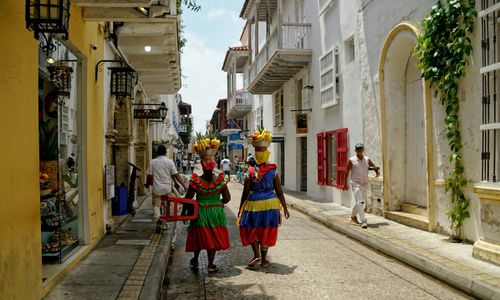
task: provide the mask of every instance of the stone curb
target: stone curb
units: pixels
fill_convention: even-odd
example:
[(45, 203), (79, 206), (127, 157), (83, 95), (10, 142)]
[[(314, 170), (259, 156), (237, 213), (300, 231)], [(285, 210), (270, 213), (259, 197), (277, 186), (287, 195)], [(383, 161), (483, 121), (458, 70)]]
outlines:
[(150, 267), (145, 279), (144, 280), (144, 284), (138, 299), (145, 300), (161, 299), (162, 295), (162, 287), (165, 275), (171, 255), (171, 251), (175, 242), (175, 237), (177, 222), (168, 223), (168, 229), (162, 232), (161, 237)]
[(484, 299), (500, 299), (500, 289), (497, 287), (479, 278), (478, 273), (471, 269), (465, 270), (463, 265), (441, 256), (435, 255), (424, 249), (406, 246), (399, 240), (391, 239), (386, 239), (382, 236), (373, 234), (365, 230), (345, 222), (340, 221), (340, 217), (329, 216), (321, 214), (321, 210), (308, 208), (299, 203), (290, 196), (286, 199), (290, 206), (307, 215), (319, 222), (329, 227), (363, 243), (379, 251), (397, 259), (413, 267), (461, 290), (468, 294)]

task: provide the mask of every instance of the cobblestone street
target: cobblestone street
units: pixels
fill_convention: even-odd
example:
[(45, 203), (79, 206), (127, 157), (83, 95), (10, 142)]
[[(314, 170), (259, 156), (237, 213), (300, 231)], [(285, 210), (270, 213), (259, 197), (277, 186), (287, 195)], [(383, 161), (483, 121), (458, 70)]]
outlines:
[(204, 251), (200, 257), (200, 270), (193, 270), (188, 267), (191, 255), (184, 252), (187, 225), (180, 224), (177, 231), (177, 239), (172, 263), (169, 268), (169, 283), (164, 299), (330, 299), (471, 299), (463, 294), (419, 272), (317, 223), (295, 210), (290, 210), (291, 218), (283, 221), (276, 247), (270, 249), (271, 266), (267, 269), (263, 269), (258, 265), (250, 270), (245, 264), (251, 257), (251, 248), (242, 248), (235, 222), (242, 186), (233, 181), (229, 184), (232, 200), (226, 207), (226, 212), (231, 240), (231, 249), (217, 253), (215, 262), (221, 270), (215, 274), (207, 274), (207, 258)]

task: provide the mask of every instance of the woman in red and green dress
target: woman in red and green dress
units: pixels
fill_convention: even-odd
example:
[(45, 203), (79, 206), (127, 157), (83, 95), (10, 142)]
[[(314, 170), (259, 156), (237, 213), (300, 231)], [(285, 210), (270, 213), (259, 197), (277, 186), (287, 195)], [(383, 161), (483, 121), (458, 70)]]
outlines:
[(222, 172), (217, 176), (212, 172), (216, 165), (213, 154), (209, 151), (200, 153), (203, 175), (199, 176), (193, 173), (185, 198), (192, 199), (195, 195), (199, 205), (198, 218), (190, 222), (185, 250), (187, 252), (194, 252), (194, 256), (190, 261), (191, 268), (198, 268), (198, 258), (201, 250), (206, 250), (208, 258), (208, 273), (218, 272), (218, 268), (214, 263), (214, 259), (217, 251), (228, 249), (230, 247), (226, 216), (224, 212), (224, 205), (230, 201), (230, 194), (227, 187), (227, 180)]

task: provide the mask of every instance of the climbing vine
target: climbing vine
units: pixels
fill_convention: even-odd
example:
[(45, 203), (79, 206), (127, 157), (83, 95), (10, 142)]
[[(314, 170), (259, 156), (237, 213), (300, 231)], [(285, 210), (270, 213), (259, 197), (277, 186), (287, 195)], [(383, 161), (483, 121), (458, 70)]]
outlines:
[(477, 14), (474, 0), (438, 0), (422, 22), (423, 32), (418, 38), (418, 43), (415, 50), (419, 58), (418, 66), (423, 70), (423, 77), (431, 82), (431, 86), (436, 87), (435, 96), (440, 95), (441, 104), (444, 106), (446, 114), (445, 120), (446, 136), (451, 152), (449, 159), (453, 167), (445, 180), (445, 191), (450, 194), (452, 204), (450, 210), (446, 213), (451, 222), (454, 237), (459, 238), (464, 219), (470, 218), (469, 207), (470, 200), (464, 196), (463, 189), (469, 181), (464, 177), (464, 169), (462, 161), (462, 142), (459, 117), (460, 103), (458, 95), (458, 81), (465, 76), (469, 57), (472, 51), (471, 41), (469, 36), (474, 30), (474, 25)]

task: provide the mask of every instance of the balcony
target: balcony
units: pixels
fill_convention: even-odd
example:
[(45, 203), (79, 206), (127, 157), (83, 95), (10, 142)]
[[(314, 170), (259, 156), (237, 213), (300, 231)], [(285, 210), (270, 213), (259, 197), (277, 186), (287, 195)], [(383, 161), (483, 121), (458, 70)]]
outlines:
[[(175, 94), (180, 88), (181, 84), (180, 61), (178, 45), (178, 26), (177, 5), (175, 0), (71, 0), (73, 4), (83, 8), (83, 17), (86, 21), (101, 22), (114, 22), (109, 31), (116, 37), (117, 47), (126, 61), (138, 74), (138, 79), (145, 91), (148, 95)], [(150, 51), (145, 51), (145, 46), (150, 46)]]
[(311, 24), (305, 23), (282, 23), (281, 26), (276, 28), (267, 39), (265, 44), (255, 58), (249, 70), (249, 85), (247, 89), (251, 94), (271, 94), (281, 88), (283, 84), (294, 76), (310, 62), (312, 55), (311, 38), (310, 34), (311, 30)]
[(247, 92), (237, 92), (236, 95), (231, 95), (231, 98), (229, 102), (229, 110), (227, 114), (227, 119), (239, 119), (243, 117), (247, 114), (252, 111), (252, 104), (250, 94)]

